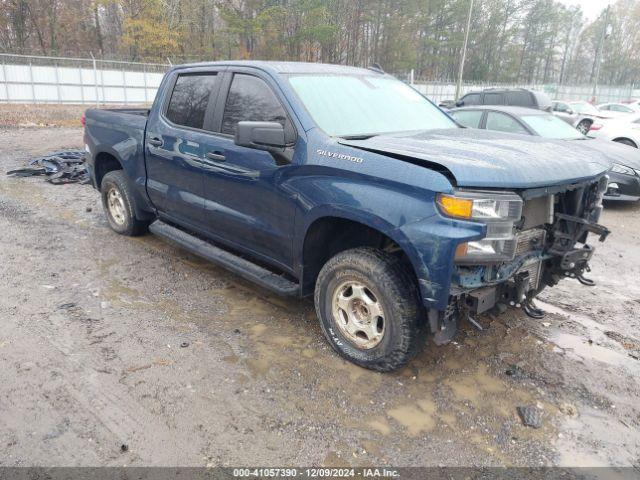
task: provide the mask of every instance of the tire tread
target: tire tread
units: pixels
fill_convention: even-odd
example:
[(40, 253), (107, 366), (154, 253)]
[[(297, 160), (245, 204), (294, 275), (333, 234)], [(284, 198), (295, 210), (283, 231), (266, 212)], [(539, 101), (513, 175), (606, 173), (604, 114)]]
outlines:
[(103, 177), (100, 190), (102, 195), (103, 206), (105, 210), (105, 214), (108, 216), (106, 201), (106, 185), (111, 182), (119, 189), (123, 197), (128, 216), (128, 221), (126, 227), (120, 230), (117, 229), (109, 222), (112, 229), (120, 234), (128, 236), (139, 236), (145, 234), (151, 221), (145, 220), (139, 220), (136, 216), (133, 201), (133, 195), (126, 176), (122, 170), (115, 170), (109, 172)]
[[(404, 365), (417, 354), (421, 345), (422, 333), (420, 318), (421, 310), (417, 288), (406, 267), (400, 262), (398, 258), (389, 253), (369, 247), (361, 247), (338, 253), (325, 264), (318, 275), (314, 297), (317, 313), (321, 321), (323, 332), (332, 346), (340, 355), (361, 366), (377, 371), (386, 372), (397, 369)], [(322, 288), (320, 288), (337, 269), (355, 267), (359, 268), (368, 274), (376, 284), (384, 286), (385, 294), (392, 303), (389, 309), (397, 313), (395, 320), (399, 328), (400, 336), (392, 350), (383, 357), (374, 361), (362, 361), (351, 357), (335, 345), (327, 331), (321, 317), (322, 313), (320, 306), (324, 299), (320, 298)]]

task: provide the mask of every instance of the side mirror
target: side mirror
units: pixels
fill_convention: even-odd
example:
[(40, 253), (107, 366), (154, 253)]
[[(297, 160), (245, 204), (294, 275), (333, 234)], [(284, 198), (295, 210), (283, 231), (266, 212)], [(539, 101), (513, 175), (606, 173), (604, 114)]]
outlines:
[(571, 115), (575, 114), (573, 113), (575, 112), (571, 109), (567, 109), (566, 111), (565, 109), (565, 113)]
[(456, 103), (455, 101), (455, 106), (458, 107), (460, 107), (464, 106), (465, 101), (457, 101)]
[(234, 142), (236, 145), (273, 152), (282, 152), (286, 146), (285, 133), (284, 127), (280, 123), (275, 122), (240, 121), (237, 125)]

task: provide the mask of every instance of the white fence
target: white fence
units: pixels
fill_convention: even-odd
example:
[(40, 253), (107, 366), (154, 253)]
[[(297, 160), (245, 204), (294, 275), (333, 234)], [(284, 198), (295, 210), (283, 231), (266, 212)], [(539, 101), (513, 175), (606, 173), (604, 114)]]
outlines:
[(159, 64), (52, 57), (28, 56), (0, 54), (0, 102), (10, 103), (103, 104), (136, 104), (152, 102), (163, 75), (169, 65)]
[[(164, 74), (170, 64), (129, 62), (91, 59), (0, 54), (0, 103), (22, 103), (129, 104), (151, 103)], [(460, 94), (492, 87), (522, 87), (545, 91), (553, 99), (576, 100), (592, 100), (592, 86), (548, 85), (515, 85), (480, 83), (464, 83)], [(419, 91), (436, 102), (455, 99), (455, 83), (430, 82), (417, 79), (412, 83)], [(621, 101), (634, 97), (640, 97), (640, 91), (630, 86), (599, 86), (597, 93), (596, 103)]]

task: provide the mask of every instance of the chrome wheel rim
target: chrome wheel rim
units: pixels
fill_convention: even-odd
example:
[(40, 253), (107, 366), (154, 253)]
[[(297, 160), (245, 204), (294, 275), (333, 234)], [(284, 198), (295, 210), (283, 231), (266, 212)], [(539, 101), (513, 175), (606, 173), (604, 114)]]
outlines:
[(124, 200), (119, 190), (115, 188), (111, 188), (107, 194), (107, 207), (109, 211), (110, 215), (114, 222), (118, 225), (123, 225), (126, 221)]
[(584, 122), (583, 122), (578, 125), (578, 131), (585, 135), (588, 133), (590, 128), (589, 127), (588, 123)]
[(368, 349), (375, 347), (381, 342), (384, 336), (386, 326), (384, 309), (381, 302), (368, 286), (362, 283), (354, 281), (348, 281), (341, 284), (334, 292), (332, 302), (333, 317), (337, 326), (344, 337), (350, 342), (359, 348)]

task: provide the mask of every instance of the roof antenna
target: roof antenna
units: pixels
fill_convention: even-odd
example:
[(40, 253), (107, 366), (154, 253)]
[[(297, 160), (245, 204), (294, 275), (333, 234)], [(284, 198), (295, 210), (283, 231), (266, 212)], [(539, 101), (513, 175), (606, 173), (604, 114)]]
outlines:
[(382, 74), (386, 73), (379, 64), (379, 63), (375, 62), (372, 66), (368, 67), (369, 70), (375, 71)]

